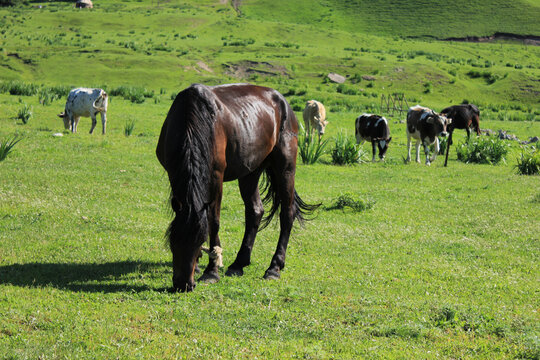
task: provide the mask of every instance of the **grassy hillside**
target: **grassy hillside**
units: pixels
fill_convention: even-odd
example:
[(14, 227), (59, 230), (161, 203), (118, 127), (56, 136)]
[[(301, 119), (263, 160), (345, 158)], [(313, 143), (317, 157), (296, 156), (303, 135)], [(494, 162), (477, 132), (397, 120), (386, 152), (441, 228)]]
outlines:
[[(230, 5), (214, 1), (192, 2), (170, 2), (157, 7), (149, 1), (121, 2), (101, 1), (90, 12), (73, 9), (70, 3), (47, 2), (42, 9), (32, 7), (0, 10), (0, 79), (73, 86), (110, 86), (127, 85), (147, 87), (155, 91), (175, 92), (193, 82), (212, 84), (228, 82), (248, 81), (271, 86), (291, 95), (291, 100), (300, 106), (310, 97), (317, 97), (338, 108), (363, 110), (373, 108), (382, 94), (404, 93), (411, 102), (421, 102), (427, 106), (440, 107), (467, 99), (485, 107), (524, 103), (527, 113), (535, 112), (529, 107), (537, 105), (540, 86), (536, 80), (540, 77), (540, 48), (516, 43), (476, 44), (410, 40), (393, 37), (367, 35), (357, 31), (349, 32), (347, 27), (331, 29), (317, 25), (329, 8), (318, 3), (306, 9), (302, 9), (304, 2), (278, 2), (275, 6), (282, 14), (311, 13), (307, 19), (290, 17), (298, 22), (285, 24), (274, 21), (264, 2), (245, 2), (241, 8), (246, 15), (239, 18)], [(344, 89), (326, 81), (328, 72), (337, 72), (349, 78)], [(347, 24), (347, 17), (338, 17), (336, 23)], [(344, 6), (337, 2), (331, 7), (337, 11)], [(286, 3), (297, 8), (280, 9)], [(256, 10), (269, 16), (255, 16)], [(295, 99), (297, 93), (305, 94)]]
[(245, 0), (240, 8), (246, 17), (259, 20), (313, 25), (325, 29), (337, 29), (353, 32), (386, 35), (446, 38), (453, 37), (480, 36), (492, 35), (497, 32), (505, 32), (526, 35), (540, 35), (540, 2), (523, 0), (515, 1), (494, 0), (486, 1), (478, 0), (438, 1), (362, 0), (327, 0), (311, 1), (307, 0), (291, 1)]

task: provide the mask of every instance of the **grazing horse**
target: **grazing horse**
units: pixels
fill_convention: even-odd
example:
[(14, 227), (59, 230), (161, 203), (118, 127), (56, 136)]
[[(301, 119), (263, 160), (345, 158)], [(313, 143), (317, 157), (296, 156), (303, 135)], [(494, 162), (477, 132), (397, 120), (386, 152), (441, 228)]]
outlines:
[(477, 106), (472, 104), (462, 104), (460, 105), (454, 105), (446, 108), (441, 111), (441, 115), (445, 116), (449, 119), (451, 119), (451, 123), (448, 128), (449, 138), (448, 138), (445, 161), (444, 166), (447, 166), (448, 157), (450, 145), (452, 145), (453, 133), (454, 129), (465, 129), (467, 133), (467, 143), (470, 138), (470, 127), (474, 128), (475, 132), (479, 137), (481, 135), (479, 123), (479, 118), (480, 112)]
[[(157, 158), (168, 173), (171, 189), (170, 201), (175, 217), (168, 228), (168, 236), (173, 258), (173, 289), (179, 291), (192, 291), (195, 286), (194, 272), (203, 243), (209, 239), (210, 249), (221, 251), (218, 233), (220, 224), (220, 212), (223, 182), (238, 179), (241, 196), (245, 205), (245, 230), (242, 243), (235, 261), (229, 266), (226, 275), (243, 275), (243, 268), (250, 264), (251, 254), (255, 238), (262, 220), (263, 229), (279, 210), (280, 233), (276, 251), (264, 276), (265, 279), (277, 279), (285, 265), (285, 256), (291, 230), (295, 219), (302, 223), (306, 215), (311, 213), (320, 205), (309, 205), (303, 202), (295, 190), (295, 177), (297, 150), (298, 121), (291, 107), (280, 93), (273, 89), (246, 84), (233, 84), (209, 87), (195, 83), (178, 94), (173, 103), (163, 124), (156, 150)], [(218, 267), (219, 260), (210, 255), (209, 263), (199, 281), (215, 282), (219, 280)], [(259, 189), (259, 179), (264, 172), (266, 197), (261, 201)], [(263, 203), (272, 202), (269, 214), (263, 219)]]

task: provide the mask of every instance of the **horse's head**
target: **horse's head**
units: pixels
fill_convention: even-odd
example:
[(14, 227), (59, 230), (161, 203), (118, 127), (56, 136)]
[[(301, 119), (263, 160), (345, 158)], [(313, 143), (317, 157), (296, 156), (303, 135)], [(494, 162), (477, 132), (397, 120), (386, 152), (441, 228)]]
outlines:
[(173, 290), (181, 292), (190, 292), (195, 288), (196, 284), (194, 278), (195, 267), (196, 267), (198, 257), (200, 253), (200, 246), (193, 246), (187, 242), (182, 242), (184, 243), (171, 244), (171, 249), (173, 257)]

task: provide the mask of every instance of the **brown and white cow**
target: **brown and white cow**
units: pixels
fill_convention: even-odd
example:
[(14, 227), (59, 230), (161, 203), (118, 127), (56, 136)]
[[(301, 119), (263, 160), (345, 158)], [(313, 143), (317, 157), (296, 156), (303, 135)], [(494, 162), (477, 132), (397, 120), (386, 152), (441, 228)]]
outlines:
[(363, 114), (358, 117), (355, 122), (355, 132), (357, 144), (363, 143), (366, 141), (370, 141), (372, 145), (372, 162), (375, 162), (376, 151), (378, 146), (380, 160), (383, 161), (392, 137), (390, 137), (390, 132), (387, 119), (381, 116), (372, 114)]
[[(434, 161), (439, 151), (439, 143), (438, 136), (447, 136), (447, 125), (451, 122), (444, 116), (439, 114), (428, 108), (417, 105), (408, 109), (406, 131), (407, 135), (407, 147), (408, 151), (407, 162), (409, 162), (411, 158), (410, 152), (411, 148), (411, 140), (412, 138), (416, 139), (416, 161), (420, 163), (419, 154), (420, 143), (423, 144), (426, 157), (426, 165), (430, 165), (430, 163)], [(435, 143), (435, 150), (430, 160), (429, 155), (429, 146)]]
[(315, 100), (309, 100), (306, 104), (305, 108), (303, 112), (303, 117), (307, 134), (311, 135), (312, 129), (315, 129), (317, 132), (320, 140), (325, 131), (328, 121), (326, 121), (326, 111), (322, 103)]
[(65, 107), (65, 111), (58, 115), (59, 117), (63, 119), (65, 128), (70, 130), (75, 134), (77, 130), (77, 126), (81, 116), (92, 118), (92, 125), (89, 133), (92, 134), (97, 122), (96, 117), (97, 113), (100, 113), (102, 124), (102, 134), (105, 134), (106, 130), (106, 115), (108, 104), (108, 95), (103, 89), (77, 88), (70, 91)]

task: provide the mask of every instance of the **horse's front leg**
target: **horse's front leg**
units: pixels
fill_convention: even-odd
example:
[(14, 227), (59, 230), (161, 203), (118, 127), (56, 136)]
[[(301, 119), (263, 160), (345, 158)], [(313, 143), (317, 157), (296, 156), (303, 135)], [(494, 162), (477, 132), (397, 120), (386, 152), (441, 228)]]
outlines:
[(245, 230), (242, 244), (235, 260), (229, 267), (226, 273), (227, 276), (243, 276), (243, 267), (250, 265), (253, 246), (264, 211), (263, 205), (260, 196), (258, 184), (261, 173), (262, 172), (258, 171), (238, 180), (240, 191), (245, 207)]
[(222, 196), (223, 179), (222, 174), (214, 176), (214, 186), (211, 195), (213, 200), (209, 205), (208, 214), (209, 236), (209, 247), (207, 250), (209, 257), (208, 265), (199, 280), (204, 282), (213, 283), (218, 282), (220, 278), (218, 268), (223, 266), (222, 261), (222, 251), (218, 234), (220, 225), (220, 211)]

